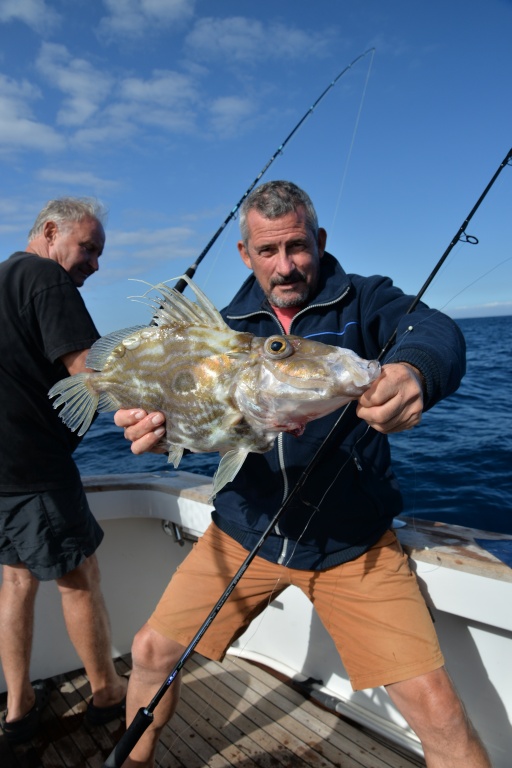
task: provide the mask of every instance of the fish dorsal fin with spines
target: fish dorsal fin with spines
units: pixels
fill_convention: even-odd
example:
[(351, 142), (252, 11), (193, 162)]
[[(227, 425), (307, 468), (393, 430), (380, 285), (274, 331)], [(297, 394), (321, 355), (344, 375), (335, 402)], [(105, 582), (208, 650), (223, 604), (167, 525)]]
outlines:
[(114, 349), (121, 344), (131, 336), (137, 334), (148, 326), (141, 325), (119, 330), (105, 336), (96, 341), (90, 349), (86, 359), (86, 366), (97, 371), (101, 371), (108, 359)]
[(186, 281), (197, 297), (197, 302), (192, 301), (176, 290), (163, 283), (156, 285), (154, 289), (161, 293), (163, 300), (155, 299), (158, 306), (152, 321), (158, 326), (167, 325), (172, 326), (185, 324), (190, 325), (198, 324), (219, 330), (227, 330), (228, 327), (215, 307), (206, 296), (186, 275), (181, 278)]

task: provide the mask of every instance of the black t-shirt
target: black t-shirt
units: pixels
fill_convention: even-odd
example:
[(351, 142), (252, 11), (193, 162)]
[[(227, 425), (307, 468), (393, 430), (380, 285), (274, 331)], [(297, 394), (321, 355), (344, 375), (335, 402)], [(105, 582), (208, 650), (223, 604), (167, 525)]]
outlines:
[(0, 492), (19, 492), (52, 489), (75, 482), (78, 472), (71, 455), (79, 440), (59, 418), (47, 393), (55, 383), (69, 374), (59, 358), (68, 353), (90, 348), (99, 335), (78, 290), (65, 270), (53, 260), (18, 251), (0, 265)]

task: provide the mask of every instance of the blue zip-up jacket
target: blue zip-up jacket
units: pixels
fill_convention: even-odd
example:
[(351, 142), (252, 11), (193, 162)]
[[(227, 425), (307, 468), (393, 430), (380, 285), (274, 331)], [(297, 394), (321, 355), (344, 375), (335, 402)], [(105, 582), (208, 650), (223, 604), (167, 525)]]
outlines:
[[(354, 559), (369, 549), (391, 525), (393, 519), (403, 508), (401, 495), (392, 469), (388, 439), (357, 418), (354, 405), (347, 409), (339, 428), (338, 436), (328, 453), (314, 470), (258, 553), (263, 558), (299, 569), (320, 570)], [(449, 317), (420, 303), (412, 314), (405, 315), (414, 299), (394, 286), (390, 278), (379, 276), (365, 277), (345, 273), (335, 258), (326, 252), (321, 260), (320, 281), (316, 297), (293, 318), (290, 333), (329, 344), (352, 349), (363, 358), (375, 360), (396, 328), (396, 341), (383, 362), (408, 362), (420, 370), (424, 378), (425, 410), (457, 389), (465, 372), (465, 343), (459, 328)], [(237, 476), (216, 494), (213, 520), (217, 526), (247, 549), (251, 551), (338, 418), (339, 411), (309, 423), (300, 438), (283, 433), (279, 435), (272, 450), (263, 454), (249, 454)], [(263, 337), (284, 332), (255, 278), (251, 275), (222, 314), (231, 328)]]

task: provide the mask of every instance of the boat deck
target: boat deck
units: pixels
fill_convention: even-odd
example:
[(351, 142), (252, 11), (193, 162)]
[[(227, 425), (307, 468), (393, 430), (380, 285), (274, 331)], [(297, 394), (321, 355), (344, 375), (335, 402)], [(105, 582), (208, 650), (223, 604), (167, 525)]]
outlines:
[[(377, 768), (417, 768), (426, 765), (422, 757), (407, 752), (310, 700), (288, 682), (252, 663), (230, 656), (221, 664), (209, 661), (196, 654), (189, 659), (183, 671), (182, 697), (171, 726), (166, 726), (159, 744), (156, 765), (160, 768)], [(51, 678), (51, 701), (42, 716), (40, 735), (30, 743), (11, 747), (0, 730), (0, 765), (5, 768), (100, 768), (124, 731), (124, 722), (115, 721), (106, 726), (90, 728), (84, 724), (83, 717), (90, 688), (82, 670)], [(129, 655), (116, 660), (118, 672), (129, 675)], [(0, 698), (0, 710), (5, 709), (5, 693)]]

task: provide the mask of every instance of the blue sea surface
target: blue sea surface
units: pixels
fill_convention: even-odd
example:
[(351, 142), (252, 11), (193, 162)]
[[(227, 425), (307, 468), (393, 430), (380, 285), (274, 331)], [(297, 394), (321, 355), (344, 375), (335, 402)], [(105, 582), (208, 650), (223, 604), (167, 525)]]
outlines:
[(406, 514), (461, 525), (512, 534), (512, 411), (510, 401), (510, 379), (512, 370), (512, 316), (466, 319), (457, 321), (465, 336), (467, 347), (467, 372), (458, 391), (426, 413), (419, 427), (391, 437), (392, 452), (396, 474), (399, 478), (406, 505)]
[[(457, 320), (467, 341), (467, 373), (458, 391), (426, 413), (420, 425), (412, 430), (391, 436), (393, 462), (404, 496), (405, 514), (492, 531), (512, 534), (512, 409), (510, 403), (510, 379), (512, 371), (512, 316)], [(173, 472), (165, 457), (149, 454), (134, 457), (120, 429), (113, 424), (113, 413), (99, 415), (74, 455), (82, 475), (148, 472)], [(179, 469), (213, 476), (219, 460), (218, 454), (191, 454), (184, 457)]]

